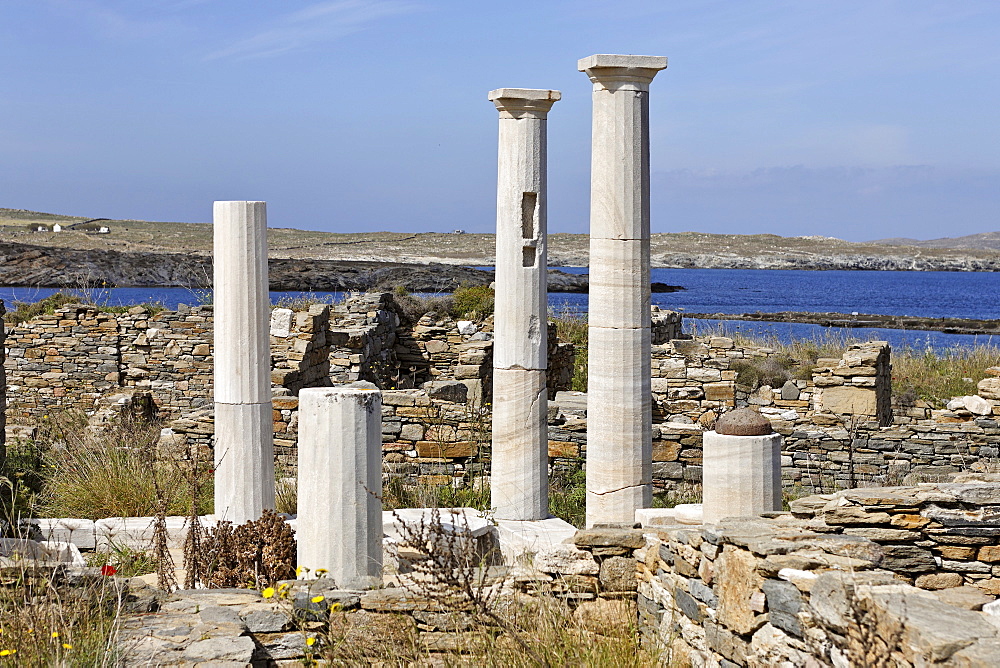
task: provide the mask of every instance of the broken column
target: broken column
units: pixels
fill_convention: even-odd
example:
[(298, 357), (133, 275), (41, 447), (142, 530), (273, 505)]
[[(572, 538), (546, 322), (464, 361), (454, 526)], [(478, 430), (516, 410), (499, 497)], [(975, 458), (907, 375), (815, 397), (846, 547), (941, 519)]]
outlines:
[(781, 511), (781, 435), (773, 432), (770, 420), (750, 408), (740, 408), (726, 413), (717, 420), (714, 431), (705, 432), (703, 436), (703, 523), (712, 523), (726, 517), (759, 515), (763, 512)]
[(548, 517), (547, 397), (546, 392), (547, 347), (546, 195), (546, 114), (561, 95), (558, 90), (498, 89), (488, 93), (500, 114), (498, 169), (496, 253), (496, 297), (495, 302), (491, 487), (491, 504), (499, 520), (538, 520)]
[(358, 383), (351, 386), (308, 388), (299, 391), (298, 492), (299, 499), (297, 521), (298, 564), (315, 573), (317, 569), (326, 569), (339, 588), (352, 589), (372, 588), (381, 584), (382, 570), (381, 459), (381, 393), (371, 383)]
[(259, 517), (264, 509), (274, 507), (273, 425), (270, 380), (269, 322), (270, 308), (268, 288), (266, 203), (262, 202), (222, 201), (214, 203), (214, 319), (215, 469), (215, 516), (239, 524)]
[(652, 484), (650, 358), (650, 285), (649, 124), (648, 89), (655, 74), (667, 66), (667, 58), (650, 56), (596, 55), (578, 61), (578, 69), (587, 73), (593, 83), (593, 101), (588, 381), (587, 478), (587, 526), (602, 523), (633, 523), (635, 510), (651, 504)]

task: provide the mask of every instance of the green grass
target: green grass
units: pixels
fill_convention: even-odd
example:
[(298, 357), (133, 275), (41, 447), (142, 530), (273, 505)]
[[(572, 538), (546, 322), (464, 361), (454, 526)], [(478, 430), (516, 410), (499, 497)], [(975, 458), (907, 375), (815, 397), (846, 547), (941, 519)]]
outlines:
[(78, 666), (99, 667), (120, 665), (114, 643), (121, 612), (122, 597), (119, 585), (110, 576), (79, 586), (57, 583), (44, 572), (25, 568), (18, 573), (6, 574), (0, 588), (0, 666)]
[(935, 408), (944, 407), (948, 400), (954, 397), (976, 394), (978, 381), (986, 377), (986, 368), (1000, 366), (1000, 349), (988, 346), (978, 346), (973, 348), (954, 348), (941, 352), (908, 350), (893, 355), (893, 392), (896, 397), (921, 399)]
[[(943, 408), (952, 397), (976, 394), (978, 382), (987, 376), (986, 369), (1000, 365), (1000, 348), (986, 344), (969, 347), (959, 346), (947, 349), (918, 349), (911, 347), (893, 349), (891, 358), (893, 391), (894, 399), (905, 406), (919, 399), (926, 402), (933, 408)], [(776, 388), (784, 378), (809, 379), (817, 360), (823, 358), (840, 358), (849, 346), (866, 342), (850, 334), (828, 331), (810, 338), (797, 339), (787, 344), (781, 342), (775, 337), (761, 337), (742, 334), (725, 334), (721, 327), (698, 329), (699, 335), (705, 336), (716, 335), (731, 336), (738, 347), (772, 348), (775, 352), (770, 357), (749, 359), (734, 362), (733, 369), (739, 371), (738, 382), (755, 388), (766, 383)]]
[(556, 324), (557, 336), (560, 341), (573, 344), (575, 348), (574, 372), (571, 387), (572, 391), (586, 392), (588, 383), (588, 322), (585, 314), (579, 314), (566, 309), (549, 313), (549, 319)]
[(202, 465), (197, 471), (182, 454), (170, 455), (159, 451), (156, 445), (159, 425), (155, 423), (141, 424), (123, 422), (107, 425), (100, 434), (88, 429), (86, 416), (74, 411), (50, 412), (39, 427), (40, 436), (33, 442), (12, 444), (11, 455), (4, 465), (4, 475), (12, 484), (3, 499), (3, 511), (10, 519), (25, 515), (95, 519), (110, 517), (149, 516), (154, 515), (161, 499), (167, 502), (167, 514), (184, 515), (190, 512), (193, 476), (198, 478), (198, 513), (211, 513), (213, 490), (209, 465)]

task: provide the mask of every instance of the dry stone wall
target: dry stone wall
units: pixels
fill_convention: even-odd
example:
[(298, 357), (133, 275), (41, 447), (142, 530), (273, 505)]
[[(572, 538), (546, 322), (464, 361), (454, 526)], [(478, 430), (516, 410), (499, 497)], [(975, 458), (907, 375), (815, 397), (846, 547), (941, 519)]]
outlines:
[(856, 490), (826, 497), (809, 497), (793, 504), (793, 513), (775, 513), (767, 518), (728, 518), (714, 525), (647, 524), (641, 529), (599, 529), (577, 532), (575, 547), (593, 556), (577, 556), (575, 562), (597, 562), (602, 574), (613, 557), (633, 559), (632, 569), (622, 567), (637, 590), (639, 628), (645, 644), (664, 650), (671, 663), (699, 666), (847, 666), (878, 665), (917, 666), (935, 665), (994, 666), (1000, 645), (1000, 604), (996, 604), (1000, 526), (995, 509), (1000, 501), (1000, 481), (991, 477), (959, 483)]
[[(886, 426), (891, 383), (890, 350), (879, 342), (849, 348), (841, 358), (820, 360), (811, 372), (792, 377), (775, 349), (737, 345), (731, 338), (714, 336), (697, 339), (671, 339), (652, 346), (653, 438), (653, 479), (661, 490), (701, 482), (701, 436), (721, 413), (735, 406), (754, 405), (783, 436), (782, 469), (785, 486), (823, 492), (858, 486), (938, 479), (956, 472), (990, 468), (1000, 457), (1000, 368), (980, 383), (978, 396), (956, 398), (947, 409), (933, 410), (924, 405), (897, 406)], [(471, 447), (469, 420), (460, 416), (489, 409), (492, 366), (492, 322), (476, 323), (429, 315), (406, 327), (390, 294), (373, 293), (353, 296), (337, 306), (314, 305), (304, 310), (274, 309), (271, 322), (272, 378), (276, 454), (285, 471), (294, 473), (298, 392), (301, 388), (368, 379), (387, 391), (427, 388), (423, 398), (454, 427), (454, 444), (431, 456), (428, 443), (444, 443), (447, 433), (435, 433), (433, 438), (405, 438), (430, 427), (431, 415), (386, 413), (386, 468), (441, 480), (440, 476), (467, 477), (470, 464), (487, 465), (489, 448)], [(73, 306), (10, 328), (6, 339), (9, 422), (32, 424), (54, 407), (72, 407), (93, 412), (99, 397), (124, 391), (149, 392), (177, 437), (210, 448), (212, 439), (212, 307), (208, 305), (151, 313), (138, 307), (119, 315)], [(586, 453), (586, 395), (567, 392), (573, 373), (573, 346), (558, 342), (553, 325), (549, 327), (549, 457), (554, 470), (578, 469)], [(654, 337), (679, 336), (680, 314), (653, 311)], [(777, 381), (752, 389), (740, 382), (750, 369), (778, 369)], [(467, 390), (463, 401), (455, 401), (432, 384), (457, 382)]]

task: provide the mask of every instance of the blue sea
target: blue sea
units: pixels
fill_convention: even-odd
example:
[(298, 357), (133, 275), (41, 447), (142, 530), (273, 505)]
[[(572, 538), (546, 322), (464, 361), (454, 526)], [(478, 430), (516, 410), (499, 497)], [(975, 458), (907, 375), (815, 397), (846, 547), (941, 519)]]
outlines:
[[(693, 313), (727, 313), (796, 311), (858, 313), (989, 319), (1000, 319), (1000, 273), (759, 270), (688, 269), (652, 269), (652, 280), (686, 288), (680, 292), (652, 294), (652, 302), (662, 308)], [(1000, 346), (1000, 341), (990, 337), (948, 334), (936, 332), (860, 328), (844, 329), (791, 323), (762, 323), (685, 319), (687, 331), (717, 330), (770, 335), (783, 342), (791, 339), (843, 335), (863, 340), (884, 339), (897, 346), (944, 348), (984, 344)], [(180, 288), (114, 288), (87, 295), (106, 305), (124, 305), (158, 301), (168, 308), (176, 308), (179, 303), (193, 305), (211, 298), (209, 291)], [(52, 289), (0, 287), (0, 296), (10, 308), (14, 301), (35, 301), (58, 290)], [(554, 293), (548, 297), (553, 310), (586, 313), (588, 295)], [(309, 294), (298, 292), (271, 292), (272, 303)], [(335, 301), (343, 299), (344, 293), (314, 293), (319, 297)], [(570, 273), (587, 273), (587, 268), (559, 268)]]

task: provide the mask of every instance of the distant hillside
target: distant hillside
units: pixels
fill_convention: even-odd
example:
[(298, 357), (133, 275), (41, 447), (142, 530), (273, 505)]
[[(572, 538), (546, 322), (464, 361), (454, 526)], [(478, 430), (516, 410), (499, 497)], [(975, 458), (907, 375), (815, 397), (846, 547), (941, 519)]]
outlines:
[[(914, 241), (912, 245), (900, 245), (907, 240), (859, 243), (815, 235), (785, 237), (769, 234), (733, 235), (692, 232), (653, 233), (649, 244), (653, 267), (678, 268), (844, 270), (973, 271), (1000, 271), (1000, 233), (973, 235), (961, 239), (994, 239), (994, 245), (938, 246), (931, 242)], [(479, 233), (322, 232), (273, 226), (267, 230), (271, 258), (419, 264), (433, 263), (472, 266), (491, 266), (495, 260), (495, 235)], [(212, 250), (212, 224), (118, 220), (102, 221), (111, 233), (97, 235), (78, 230), (64, 230), (58, 233), (29, 231), (28, 222), (75, 222), (87, 219), (0, 208), (0, 242), (79, 251), (116, 251), (122, 253), (173, 254), (209, 256)], [(584, 234), (552, 233), (548, 239), (549, 266), (587, 266), (589, 262), (589, 237)], [(271, 220), (272, 225), (286, 222)]]
[(910, 238), (892, 238), (876, 240), (869, 243), (892, 246), (908, 246), (920, 248), (936, 248), (969, 249), (979, 250), (988, 249), (1000, 250), (1000, 231), (961, 236), (952, 238), (941, 238), (929, 240), (918, 240)]

